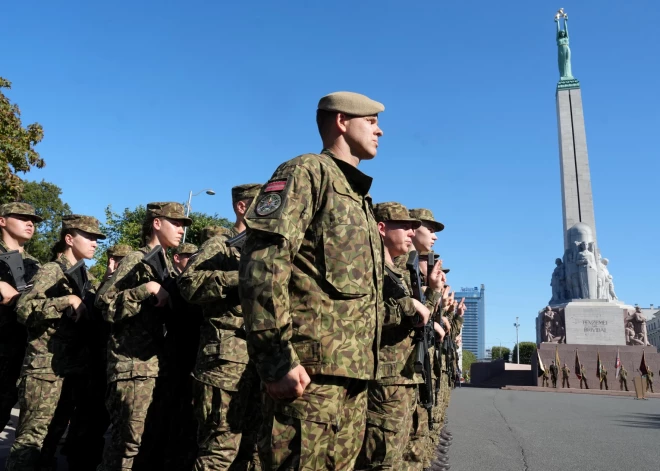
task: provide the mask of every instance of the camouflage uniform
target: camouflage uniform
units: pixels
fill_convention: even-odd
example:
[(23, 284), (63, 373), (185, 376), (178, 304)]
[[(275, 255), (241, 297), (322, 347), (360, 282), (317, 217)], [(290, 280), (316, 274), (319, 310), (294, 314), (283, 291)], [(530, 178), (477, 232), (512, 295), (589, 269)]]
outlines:
[[(411, 434), (411, 429), (415, 433), (422, 424), (413, 422), (417, 406), (417, 385), (423, 382), (421, 375), (414, 373), (415, 350), (412, 318), (417, 314), (413, 301), (409, 273), (385, 262), (387, 274), (384, 278), (383, 297), (385, 304), (384, 321), (379, 353), (379, 380), (369, 381), (367, 421), (364, 443), (357, 461), (356, 469), (401, 469), (403, 456)], [(393, 220), (413, 222), (416, 228), (421, 222), (409, 218), (407, 209), (398, 203), (382, 203), (375, 206), (374, 211), (377, 222)], [(427, 288), (426, 293), (426, 305), (432, 312), (441, 294)], [(427, 422), (427, 415), (425, 410), (422, 422)]]
[(625, 391), (629, 391), (627, 381), (627, 370), (622, 366), (619, 373), (620, 388), (623, 392), (625, 386)]
[(584, 388), (583, 387), (583, 382), (584, 384), (586, 389), (589, 389), (588, 382), (587, 384), (586, 372), (585, 368), (582, 366), (580, 369), (580, 376), (581, 374), (580, 383), (580, 389)]
[(650, 390), (652, 394), (654, 392), (653, 387), (653, 372), (649, 369), (646, 375), (645, 374), (646, 378), (647, 390)]
[[(17, 319), (28, 329), (28, 340), (19, 387), (19, 402), (21, 411), (15, 439), (7, 463), (7, 470), (31, 469), (40, 466), (49, 466), (54, 457), (59, 440), (63, 434), (73, 411), (76, 395), (82, 393), (82, 379), (89, 367), (89, 351), (86, 344), (84, 320), (76, 323), (67, 314), (70, 309), (69, 296), (76, 293), (65, 273), (73, 264), (63, 255), (56, 261), (44, 265), (33, 278), (33, 287), (20, 298), (17, 304)], [(87, 216), (71, 215), (63, 218), (63, 231), (70, 229), (80, 229), (99, 238), (105, 238), (98, 230), (98, 220)]]
[[(264, 423), (259, 443), (263, 469), (352, 470), (363, 440), (367, 405), (367, 380), (375, 379), (382, 317), (382, 291), (383, 273), (382, 244), (374, 218), (369, 190), (372, 179), (349, 164), (335, 158), (331, 152), (325, 150), (320, 154), (302, 155), (280, 165), (250, 208), (247, 217), (247, 239), (241, 255), (239, 288), (245, 320), (250, 358), (255, 361), (259, 375), (264, 382), (276, 382), (298, 365), (303, 366), (312, 379), (301, 397), (291, 400), (276, 400), (265, 394)], [(362, 114), (343, 110), (352, 115), (369, 116), (378, 112)], [(324, 98), (318, 106), (323, 110), (328, 98)]]
[(544, 368), (542, 375), (542, 387), (549, 387), (549, 370), (546, 366), (546, 368)]
[(569, 380), (570, 374), (570, 370), (567, 366), (563, 366), (561, 370), (562, 370), (562, 388), (566, 387), (570, 389), (570, 384)]
[[(200, 333), (200, 346), (193, 372), (194, 382), (194, 408), (198, 423), (198, 453), (194, 470), (205, 470), (247, 469), (256, 449), (256, 432), (260, 423), (260, 406), (249, 401), (259, 401), (259, 379), (254, 365), (249, 363), (242, 312), (238, 295), (238, 269), (240, 257), (240, 248), (227, 246), (227, 240), (240, 234), (233, 229), (225, 235), (213, 236), (204, 243), (178, 280), (179, 288), (184, 299), (203, 308), (203, 318)], [(250, 184), (232, 188), (233, 202), (254, 198), (262, 185)], [(243, 456), (238, 456), (242, 441), (244, 452)], [(244, 435), (246, 428), (253, 432)]]
[[(110, 471), (132, 469), (142, 444), (148, 416), (152, 420), (162, 420), (163, 413), (158, 412), (159, 401), (154, 401), (154, 392), (161, 367), (164, 339), (164, 323), (168, 308), (156, 308), (151, 301), (151, 295), (145, 286), (149, 281), (162, 282), (153, 268), (143, 261), (145, 255), (151, 251), (152, 247), (146, 246), (127, 255), (111, 278), (110, 285), (102, 296), (97, 297), (96, 304), (102, 311), (107, 322), (112, 324), (108, 353), (106, 405), (112, 422), (112, 432), (110, 444), (105, 449), (100, 470)], [(184, 215), (183, 205), (177, 203), (148, 203), (147, 208), (147, 218), (164, 217), (181, 221), (190, 226), (191, 220)], [(167, 269), (170, 278), (174, 278), (176, 274), (169, 259), (166, 257)]]
[[(18, 393), (17, 382), (19, 378), (27, 340), (27, 332), (24, 326), (19, 323), (16, 318), (15, 306), (0, 306), (0, 432), (4, 429), (10, 419), (11, 411), (18, 399)], [(9, 203), (0, 206), (0, 216), (9, 217), (14, 214), (31, 217), (35, 224), (43, 220), (35, 214), (33, 207), (25, 203)], [(28, 284), (39, 268), (39, 261), (24, 250), (22, 254), (25, 272), (25, 280)], [(10, 251), (0, 235), (0, 253)], [(1, 281), (11, 282), (3, 276)], [(0, 270), (4, 270), (4, 267), (0, 266)], [(10, 275), (7, 270), (6, 275)]]
[(608, 390), (609, 389), (607, 379), (607, 370), (604, 368), (602, 368), (602, 369), (599, 380), (600, 380), (600, 388), (602, 391), (603, 385), (604, 384), (605, 385), (605, 389)]

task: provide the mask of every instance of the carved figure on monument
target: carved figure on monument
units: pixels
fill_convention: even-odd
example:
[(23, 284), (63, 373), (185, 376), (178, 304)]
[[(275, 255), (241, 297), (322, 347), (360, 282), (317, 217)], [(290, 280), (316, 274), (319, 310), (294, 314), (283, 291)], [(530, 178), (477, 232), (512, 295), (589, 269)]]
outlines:
[(567, 299), (566, 290), (566, 278), (563, 261), (558, 257), (555, 262), (556, 263), (556, 267), (553, 272), (551, 280), (552, 293), (552, 297), (549, 304), (553, 305), (562, 303)]
[(565, 277), (568, 292), (570, 299), (597, 299), (598, 277), (598, 267), (596, 263), (595, 250), (595, 244), (592, 230), (590, 226), (584, 223), (577, 223), (567, 231), (568, 243), (568, 247), (564, 255)]
[[(634, 312), (630, 313), (625, 317), (624, 321), (626, 325), (626, 337), (627, 345), (638, 345), (649, 346), (646, 319), (643, 315), (639, 306), (637, 306)], [(634, 336), (631, 339), (631, 333), (634, 332)]]
[(565, 343), (565, 330), (564, 319), (561, 313), (552, 310), (551, 306), (547, 306), (543, 312), (543, 325), (541, 339), (542, 337), (542, 342), (551, 343)]
[(607, 265), (609, 264), (609, 260), (606, 258), (602, 258), (600, 261), (601, 263), (599, 267), (599, 276), (602, 271), (603, 275), (602, 275), (604, 282), (604, 296), (600, 299), (606, 299), (611, 301), (618, 299), (614, 291), (613, 278), (609, 272)]
[[(555, 21), (557, 25), (557, 34), (556, 36), (558, 48), (558, 61), (560, 76), (561, 79), (573, 79), (571, 67), (571, 53), (569, 45), (568, 20), (568, 15), (564, 11), (562, 7), (555, 15)], [(562, 31), (560, 23), (563, 17), (564, 23), (564, 28)]]
[(597, 299), (597, 273), (598, 273), (595, 256), (590, 248), (590, 244), (586, 242), (581, 242), (578, 247), (578, 252), (575, 258), (575, 262), (578, 267), (579, 290), (580, 294), (579, 299)]

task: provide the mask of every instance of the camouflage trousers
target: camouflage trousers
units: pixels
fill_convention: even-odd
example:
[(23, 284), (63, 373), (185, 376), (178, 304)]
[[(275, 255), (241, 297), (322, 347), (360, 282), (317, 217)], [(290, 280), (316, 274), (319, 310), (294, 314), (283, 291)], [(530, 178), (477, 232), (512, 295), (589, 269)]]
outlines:
[(258, 467), (258, 459), (256, 455), (257, 433), (261, 418), (259, 379), (255, 372), (244, 375), (235, 391), (219, 388), (194, 379), (193, 389), (193, 405), (198, 424), (198, 453), (194, 468), (195, 471), (213, 471), (228, 470), (245, 471)]
[(18, 390), (17, 383), (19, 379), (23, 361), (24, 352), (19, 352), (15, 354), (0, 354), (0, 431), (2, 431), (8, 423), (11, 416), (11, 411), (18, 400)]
[(106, 406), (110, 415), (112, 425), (111, 434), (111, 441), (104, 451), (102, 464), (97, 468), (101, 471), (110, 471), (131, 470), (135, 459), (140, 449), (148, 413), (153, 400), (153, 395), (156, 383), (156, 378), (132, 378), (134, 379), (115, 381), (108, 385), (106, 396)]
[[(6, 463), (6, 470), (11, 471), (39, 469), (43, 465), (49, 465), (42, 457), (42, 449), (49, 431), (49, 427), (61, 424), (60, 420), (54, 420), (63, 387), (63, 380), (59, 378), (53, 381), (44, 380), (31, 376), (23, 376), (20, 381), (18, 394), (19, 398), (20, 412), (19, 422), (16, 431), (16, 436)], [(56, 440), (52, 440), (56, 445), (61, 435), (60, 433)], [(50, 436), (58, 435), (51, 432)], [(51, 455), (48, 451), (45, 455)], [(54, 457), (54, 449), (52, 453)]]
[(341, 377), (314, 375), (301, 397), (291, 401), (278, 401), (264, 394), (264, 420), (259, 439), (259, 449), (263, 471), (276, 471), (303, 470), (308, 471), (325, 470), (348, 471), (353, 470), (364, 439), (367, 405), (367, 381)]
[(420, 471), (425, 468), (427, 451), (429, 447), (430, 438), (429, 421), (429, 414), (428, 410), (419, 404), (416, 405), (412, 418), (412, 427), (409, 431), (409, 440), (403, 455), (403, 464), (402, 469), (406, 471)]
[(383, 385), (371, 380), (368, 387), (368, 405), (365, 436), (355, 469), (364, 470), (384, 470), (401, 469), (402, 465), (403, 455), (409, 440), (412, 427), (413, 414), (416, 409), (417, 395), (417, 387), (413, 385)]

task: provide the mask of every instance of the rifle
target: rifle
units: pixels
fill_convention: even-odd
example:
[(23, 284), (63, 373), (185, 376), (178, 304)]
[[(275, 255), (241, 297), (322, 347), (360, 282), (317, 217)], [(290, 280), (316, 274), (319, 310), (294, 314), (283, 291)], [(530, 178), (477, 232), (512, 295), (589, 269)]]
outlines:
[[(32, 286), (27, 281), (26, 271), (22, 256), (18, 250), (11, 251), (0, 253), (0, 280), (9, 283), (19, 292), (24, 292)], [(0, 294), (0, 302), (2, 301), (2, 297)]]
[[(149, 253), (144, 256), (143, 262), (153, 269), (158, 281), (164, 289), (170, 293), (170, 286), (176, 281), (170, 274), (164, 252), (160, 245), (156, 245)], [(155, 295), (150, 295), (150, 301), (154, 306), (158, 302)], [(167, 300), (171, 308), (171, 298)]]
[(247, 233), (245, 230), (237, 235), (231, 238), (226, 241), (226, 245), (229, 247), (234, 247), (240, 250), (242, 250), (243, 246), (245, 245)]
[[(432, 415), (431, 411), (434, 404), (431, 357), (428, 350), (433, 347), (435, 343), (435, 334), (433, 326), (433, 319), (431, 316), (428, 321), (422, 328), (416, 328), (413, 341), (416, 349), (416, 356), (414, 364), (414, 369), (416, 373), (421, 374), (424, 382), (420, 386), (419, 395), (419, 399), (422, 406), (427, 409), (430, 429), (432, 429)], [(426, 300), (423, 291), (419, 269), (419, 254), (415, 251), (410, 252), (406, 266), (410, 274), (413, 297), (423, 304)], [(420, 316), (416, 315), (413, 322), (417, 325), (420, 320)]]

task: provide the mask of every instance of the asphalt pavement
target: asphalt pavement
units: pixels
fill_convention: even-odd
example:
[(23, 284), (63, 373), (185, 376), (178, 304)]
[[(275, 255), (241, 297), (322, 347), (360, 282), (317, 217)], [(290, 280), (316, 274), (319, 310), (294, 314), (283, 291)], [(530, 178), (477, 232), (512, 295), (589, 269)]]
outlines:
[(451, 471), (469, 471), (482, 470), (515, 471), (621, 470), (654, 471), (660, 469), (660, 454), (657, 447), (660, 442), (660, 399), (637, 400), (626, 397), (586, 395), (471, 388), (453, 390), (449, 411), (449, 426), (454, 438), (449, 450)]

